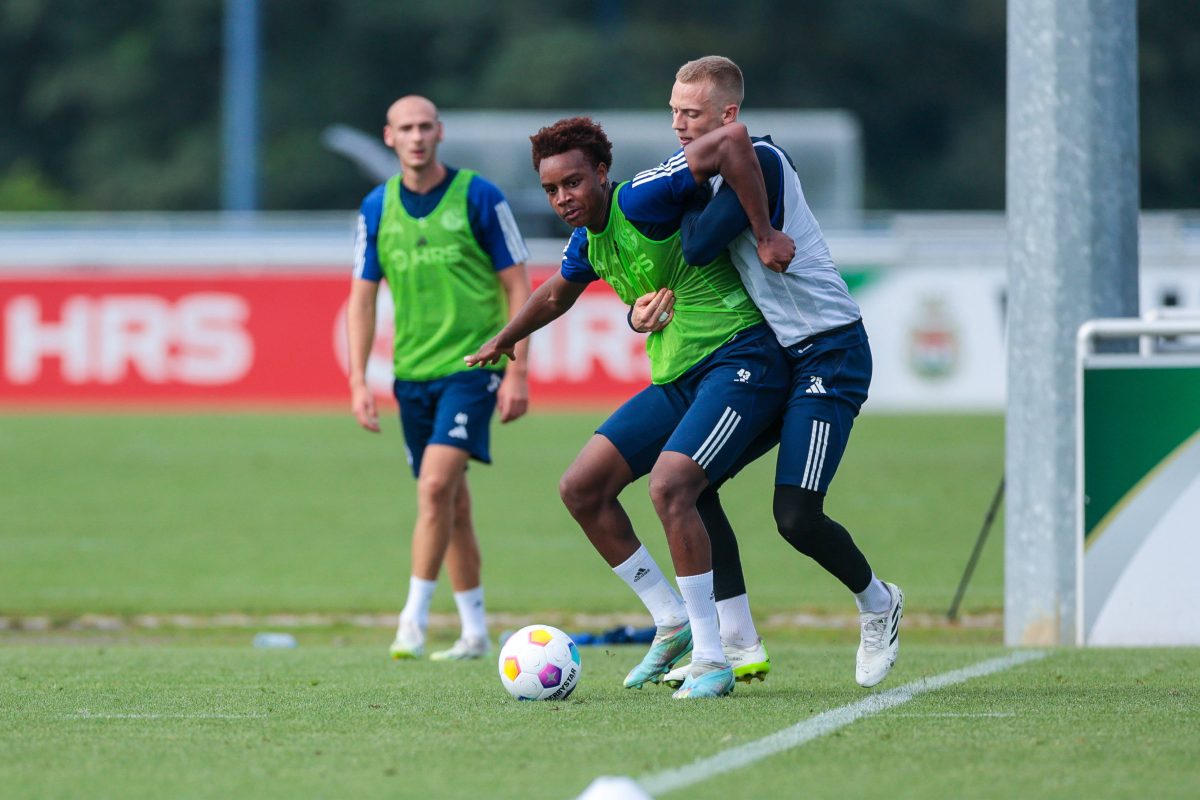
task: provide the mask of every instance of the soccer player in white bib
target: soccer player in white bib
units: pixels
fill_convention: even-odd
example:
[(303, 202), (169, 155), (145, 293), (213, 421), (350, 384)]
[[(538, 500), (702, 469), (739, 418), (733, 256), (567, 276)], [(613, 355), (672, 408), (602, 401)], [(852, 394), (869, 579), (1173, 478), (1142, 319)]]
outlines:
[[(788, 354), (792, 367), (791, 395), (777, 429), (745, 452), (745, 464), (779, 442), (773, 510), (780, 535), (798, 551), (814, 559), (852, 592), (860, 615), (860, 644), (856, 659), (856, 681), (866, 688), (880, 683), (891, 670), (899, 649), (898, 630), (903, 611), (903, 594), (897, 585), (880, 581), (847, 530), (824, 513), (824, 499), (847, 444), (853, 421), (867, 396), (872, 370), (871, 352), (860, 311), (832, 259), (819, 225), (806, 202), (797, 172), (788, 155), (766, 136), (753, 143), (766, 183), (773, 226), (794, 238), (796, 257), (782, 273), (768, 268), (757, 257), (754, 236), (747, 237), (747, 219), (735, 196), (717, 175), (709, 181), (713, 199), (689, 209), (682, 226), (684, 254), (690, 264), (705, 264), (726, 246), (747, 290)], [(712, 540), (715, 584), (724, 645), (730, 662), (746, 661), (764, 675), (769, 661), (750, 617), (736, 541), (718, 500), (719, 484), (712, 486), (697, 505)], [(709, 132), (737, 120), (744, 93), (743, 74), (732, 60), (710, 55), (681, 66), (671, 96), (672, 125), (682, 147)], [(661, 306), (671, 300), (663, 295), (641, 297), (630, 315), (634, 330), (654, 331), (671, 323), (661, 319)], [(687, 673), (682, 670), (665, 675), (664, 682), (674, 684)]]

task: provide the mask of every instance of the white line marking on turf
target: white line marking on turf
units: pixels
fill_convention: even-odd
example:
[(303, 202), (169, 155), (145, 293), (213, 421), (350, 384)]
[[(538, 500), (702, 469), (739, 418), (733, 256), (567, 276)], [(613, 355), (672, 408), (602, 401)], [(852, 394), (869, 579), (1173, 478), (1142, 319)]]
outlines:
[(958, 713), (948, 713), (897, 713), (890, 716), (894, 717), (917, 718), (993, 718), (1012, 717), (1016, 715), (1011, 712)]
[(982, 662), (960, 669), (927, 678), (870, 696), (861, 701), (827, 711), (763, 738), (694, 762), (687, 766), (651, 774), (636, 780), (651, 796), (669, 792), (696, 784), (722, 773), (737, 769), (831, 733), (862, 718), (874, 715), (908, 702), (919, 695), (1006, 670), (1019, 665), (1041, 659), (1048, 654), (1044, 651), (1019, 651), (1003, 657)]

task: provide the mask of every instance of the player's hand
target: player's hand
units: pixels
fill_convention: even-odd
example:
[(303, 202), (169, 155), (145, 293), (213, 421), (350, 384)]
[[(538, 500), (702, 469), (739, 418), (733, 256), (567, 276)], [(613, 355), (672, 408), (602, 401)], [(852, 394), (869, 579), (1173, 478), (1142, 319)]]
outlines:
[(767, 268), (780, 273), (785, 272), (795, 255), (795, 243), (791, 237), (781, 231), (773, 229), (768, 236), (758, 241), (757, 251), (760, 260)]
[(515, 420), (524, 415), (528, 411), (529, 397), (528, 382), (525, 374), (509, 369), (497, 391), (497, 406), (502, 424)]
[(468, 366), (491, 365), (498, 363), (505, 356), (515, 361), (515, 345), (507, 346), (502, 346), (497, 343), (497, 338), (487, 341), (475, 354), (465, 356), (464, 361)]
[(364, 384), (352, 386), (352, 411), (360, 426), (366, 430), (377, 433), (381, 432), (376, 404), (374, 396), (370, 389)]
[(649, 333), (660, 330), (668, 324), (673, 317), (673, 310), (675, 299), (673, 292), (667, 288), (662, 288), (656, 292), (643, 295), (635, 301), (630, 317), (631, 325), (636, 332), (643, 333)]

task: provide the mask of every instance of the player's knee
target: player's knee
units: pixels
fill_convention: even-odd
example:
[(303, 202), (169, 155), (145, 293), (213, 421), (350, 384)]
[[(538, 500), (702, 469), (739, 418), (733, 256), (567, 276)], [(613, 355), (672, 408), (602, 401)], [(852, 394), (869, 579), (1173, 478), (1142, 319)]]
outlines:
[(807, 555), (811, 555), (822, 532), (825, 518), (823, 507), (824, 496), (817, 492), (797, 487), (778, 486), (774, 501), (774, 514), (779, 534), (796, 550)]
[(561, 478), (559, 484), (559, 492), (561, 500), (573, 517), (585, 516), (595, 511), (601, 505), (603, 493), (599, 485), (585, 474), (576, 470), (568, 470)]
[(419, 477), (417, 491), (421, 507), (425, 509), (442, 509), (448, 511), (453, 507), (454, 494), (458, 481), (457, 476), (452, 478), (449, 476), (432, 473), (430, 474), (423, 474)]
[[(697, 481), (697, 477), (684, 470), (678, 469), (673, 465), (660, 462), (651, 472), (649, 479), (649, 494), (656, 510), (660, 516), (677, 514), (695, 507), (697, 499), (704, 487)], [(698, 476), (703, 479), (703, 472)]]
[(679, 503), (680, 489), (677, 483), (673, 483), (670, 478), (652, 473), (649, 480), (648, 490), (653, 505), (660, 517), (669, 512)]

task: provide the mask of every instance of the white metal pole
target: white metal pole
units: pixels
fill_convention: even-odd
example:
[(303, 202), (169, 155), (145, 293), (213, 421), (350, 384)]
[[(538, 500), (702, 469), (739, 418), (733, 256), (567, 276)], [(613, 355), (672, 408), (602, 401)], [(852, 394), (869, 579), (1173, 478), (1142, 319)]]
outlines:
[(1085, 319), (1137, 315), (1138, 164), (1135, 0), (1010, 0), (1008, 7), (1008, 86), (1007, 165), (1008, 265), (1005, 598), (1005, 639), (1008, 644), (1068, 644), (1076, 642), (1075, 416), (1075, 334)]

